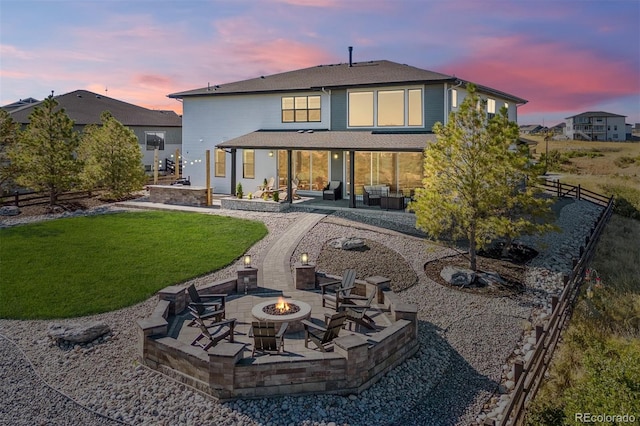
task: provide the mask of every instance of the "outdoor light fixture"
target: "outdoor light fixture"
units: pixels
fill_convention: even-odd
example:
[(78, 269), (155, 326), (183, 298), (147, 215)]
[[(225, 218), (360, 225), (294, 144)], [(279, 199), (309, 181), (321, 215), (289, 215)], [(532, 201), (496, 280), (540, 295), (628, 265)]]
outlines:
[(302, 265), (308, 265), (309, 257), (307, 252), (301, 254), (301, 261)]
[(269, 151), (268, 155), (270, 156), (268, 157), (273, 157), (274, 156), (274, 152), (273, 151)]
[(249, 255), (245, 255), (244, 260), (244, 266), (248, 268), (251, 267), (251, 256)]
[(338, 159), (339, 155), (336, 153), (334, 153), (333, 156), (334, 159)]

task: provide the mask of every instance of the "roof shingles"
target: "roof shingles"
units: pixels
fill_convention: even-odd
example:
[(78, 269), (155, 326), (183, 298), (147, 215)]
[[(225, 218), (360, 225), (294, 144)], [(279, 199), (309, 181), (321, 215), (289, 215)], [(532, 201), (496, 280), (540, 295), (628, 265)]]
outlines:
[[(173, 111), (166, 111), (152, 110), (84, 90), (77, 90), (63, 95), (55, 96), (56, 100), (61, 108), (64, 108), (68, 116), (78, 125), (99, 124), (102, 112), (109, 111), (113, 117), (126, 126), (182, 127), (182, 118)], [(17, 122), (24, 124), (29, 124), (29, 116), (40, 103), (38, 102), (17, 109), (11, 112), (12, 118)]]

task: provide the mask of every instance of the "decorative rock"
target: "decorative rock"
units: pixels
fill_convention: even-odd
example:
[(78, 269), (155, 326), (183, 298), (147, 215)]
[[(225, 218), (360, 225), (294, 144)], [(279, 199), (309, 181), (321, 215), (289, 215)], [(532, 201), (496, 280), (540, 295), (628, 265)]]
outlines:
[(505, 282), (500, 275), (494, 272), (481, 272), (476, 275), (477, 282), (484, 286), (493, 286), (497, 284), (505, 284)]
[(64, 324), (52, 323), (49, 325), (47, 334), (52, 338), (58, 341), (65, 341), (77, 343), (85, 343), (90, 342), (99, 337), (109, 332), (110, 328), (105, 322), (92, 322), (87, 324), (71, 323), (73, 324)]
[(473, 271), (465, 268), (452, 266), (445, 266), (440, 273), (440, 276), (448, 283), (452, 285), (464, 287), (470, 285), (473, 281), (475, 274)]
[(19, 215), (21, 211), (20, 211), (19, 207), (15, 206), (2, 206), (4, 207), (0, 207), (0, 216), (14, 216)]
[(358, 238), (352, 237), (342, 237), (335, 240), (331, 241), (330, 246), (334, 248), (345, 250), (352, 250), (358, 248), (364, 247), (365, 245), (363, 240)]

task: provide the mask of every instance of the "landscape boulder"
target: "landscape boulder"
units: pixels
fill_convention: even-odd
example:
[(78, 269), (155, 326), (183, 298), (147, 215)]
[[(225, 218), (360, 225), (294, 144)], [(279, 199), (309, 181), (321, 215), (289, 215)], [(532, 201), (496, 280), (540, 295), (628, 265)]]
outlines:
[(4, 207), (0, 207), (0, 216), (14, 216), (19, 215), (21, 211), (20, 211), (19, 207), (15, 206), (2, 206)]
[(331, 247), (344, 250), (351, 250), (364, 247), (365, 245), (364, 241), (361, 239), (353, 237), (341, 237), (330, 242)]
[(76, 343), (87, 343), (92, 341), (103, 335), (107, 334), (111, 331), (110, 327), (104, 322), (97, 321), (84, 324), (76, 323), (65, 324), (51, 323), (48, 328), (48, 336), (57, 341), (64, 341)]
[(475, 277), (475, 274), (472, 270), (461, 267), (448, 265), (441, 270), (440, 275), (446, 282), (452, 285), (456, 286), (465, 287), (470, 285), (473, 281)]
[(477, 283), (482, 286), (486, 286), (490, 287), (498, 285), (505, 285), (506, 283), (504, 279), (497, 273), (488, 271), (489, 272), (481, 272), (477, 273), (476, 278)]

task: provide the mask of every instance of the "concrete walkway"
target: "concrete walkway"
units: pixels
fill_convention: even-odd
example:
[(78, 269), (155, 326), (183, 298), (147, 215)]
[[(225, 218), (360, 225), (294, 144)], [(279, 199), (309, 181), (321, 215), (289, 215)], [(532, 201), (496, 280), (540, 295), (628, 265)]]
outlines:
[(298, 244), (307, 232), (326, 216), (325, 214), (305, 213), (294, 225), (290, 227), (275, 241), (271, 245), (267, 250), (259, 266), (258, 279), (259, 286), (265, 287), (285, 292), (294, 288), (293, 278), (290, 263), (290, 259)]

